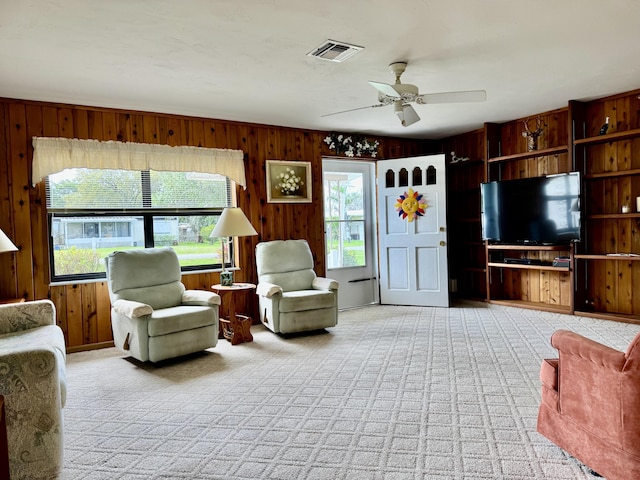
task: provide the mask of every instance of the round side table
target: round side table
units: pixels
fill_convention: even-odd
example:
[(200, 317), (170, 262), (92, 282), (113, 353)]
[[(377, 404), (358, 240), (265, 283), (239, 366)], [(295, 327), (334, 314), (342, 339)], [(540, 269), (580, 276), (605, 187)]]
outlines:
[(237, 313), (235, 303), (237, 295), (234, 294), (241, 292), (245, 293), (255, 289), (257, 285), (248, 283), (235, 283), (229, 286), (224, 286), (220, 284), (211, 285), (211, 289), (215, 292), (220, 295), (222, 303), (227, 302), (227, 318), (220, 315), (219, 332), (219, 338), (225, 338), (230, 341), (232, 345), (254, 341), (250, 329), (253, 320), (248, 316)]

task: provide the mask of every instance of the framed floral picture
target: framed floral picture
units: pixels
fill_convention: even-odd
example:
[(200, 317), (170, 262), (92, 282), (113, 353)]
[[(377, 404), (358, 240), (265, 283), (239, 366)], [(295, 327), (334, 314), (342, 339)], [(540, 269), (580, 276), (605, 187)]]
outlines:
[(267, 201), (270, 203), (312, 203), (312, 187), (311, 162), (291, 161), (286, 161), (266, 160)]

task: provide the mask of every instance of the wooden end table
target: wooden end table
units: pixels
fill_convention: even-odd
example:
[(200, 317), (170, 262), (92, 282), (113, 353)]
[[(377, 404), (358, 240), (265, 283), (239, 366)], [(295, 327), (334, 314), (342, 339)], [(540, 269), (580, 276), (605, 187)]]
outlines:
[(241, 292), (245, 293), (255, 289), (257, 285), (248, 283), (235, 283), (230, 286), (224, 286), (220, 284), (211, 285), (211, 289), (221, 296), (223, 305), (226, 297), (228, 315), (225, 319), (220, 315), (219, 334), (219, 338), (225, 338), (230, 341), (232, 345), (253, 341), (253, 337), (250, 331), (252, 320), (250, 317), (237, 313), (235, 304), (236, 298), (236, 293)]

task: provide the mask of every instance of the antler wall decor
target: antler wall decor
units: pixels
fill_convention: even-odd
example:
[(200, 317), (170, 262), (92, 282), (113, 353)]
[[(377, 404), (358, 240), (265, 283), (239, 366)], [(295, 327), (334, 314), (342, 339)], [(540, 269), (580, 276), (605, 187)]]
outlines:
[(538, 139), (542, 134), (544, 132), (542, 119), (539, 115), (536, 119), (536, 129), (532, 131), (529, 126), (529, 118), (523, 121), (524, 127), (524, 131), (522, 131), (522, 136), (527, 138), (527, 147), (528, 151), (534, 151), (538, 149)]

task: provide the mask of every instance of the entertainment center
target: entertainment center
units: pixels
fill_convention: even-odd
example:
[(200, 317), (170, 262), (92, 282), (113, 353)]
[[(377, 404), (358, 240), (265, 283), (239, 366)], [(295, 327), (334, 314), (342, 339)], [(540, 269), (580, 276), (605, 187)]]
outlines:
[[(569, 100), (567, 107), (535, 115), (543, 129), (536, 150), (528, 151), (525, 125), (529, 118), (500, 123), (485, 123), (484, 128), (444, 140), (442, 149), (453, 157), (468, 157), (470, 161), (448, 164), (449, 271), (458, 296), (529, 308), (636, 323), (640, 323), (640, 288), (636, 294), (631, 285), (640, 284), (640, 213), (636, 207), (636, 197), (640, 196), (640, 90), (586, 102)], [(529, 209), (525, 190), (544, 178), (564, 174), (578, 177), (579, 193), (566, 191), (559, 194), (565, 200), (554, 204), (559, 213), (546, 215), (562, 225), (546, 237), (531, 233), (534, 215)], [(503, 185), (519, 185), (507, 194), (501, 208), (489, 205), (503, 224), (502, 231), (487, 230), (489, 217), (484, 220), (483, 193), (495, 200)], [(610, 117), (609, 130), (601, 135), (600, 130), (606, 117)], [(523, 215), (518, 218), (518, 207)]]

